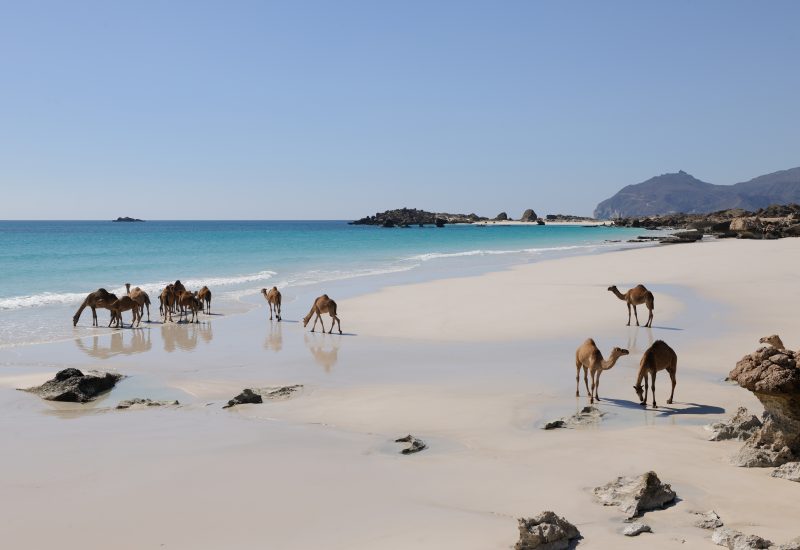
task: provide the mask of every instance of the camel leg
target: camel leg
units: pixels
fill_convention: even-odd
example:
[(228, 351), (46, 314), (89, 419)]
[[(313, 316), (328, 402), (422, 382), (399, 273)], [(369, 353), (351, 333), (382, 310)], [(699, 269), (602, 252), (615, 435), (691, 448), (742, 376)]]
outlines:
[(147, 315), (148, 317), (147, 322), (150, 323), (150, 319), (149, 304), (146, 304), (147, 310)]
[(277, 321), (281, 322), (281, 305), (280, 303), (276, 305), (277, 314), (276, 312)]
[(98, 326), (98, 323), (96, 309), (95, 307), (91, 307), (93, 319), (93, 326)]
[(334, 314), (334, 319), (336, 320), (338, 327), (339, 334), (342, 334), (340, 320), (337, 315), (336, 317)]
[(676, 374), (675, 370), (669, 370), (668, 372), (670, 376), (671, 380), (672, 389), (671, 390), (671, 394), (669, 399), (666, 403), (671, 404), (673, 403), (674, 391), (676, 384)]
[(651, 374), (651, 385), (653, 402), (652, 404), (653, 408), (657, 408), (656, 400), (655, 395), (655, 386), (656, 372), (654, 369)]
[(649, 315), (648, 320), (645, 326), (648, 327), (652, 327), (653, 315), (653, 311), (651, 308), (649, 311)]
[(649, 387), (649, 383), (646, 373), (643, 378), (645, 389), (644, 396), (641, 402), (641, 406), (642, 404), (646, 409), (647, 403), (648, 391)]
[(578, 361), (576, 361), (576, 397), (579, 397), (579, 383), (580, 377), (581, 363)]
[(600, 401), (599, 394), (599, 381), (602, 370), (596, 372), (596, 380), (594, 383), (594, 398), (596, 401)]
[(584, 366), (583, 368), (585, 385), (587, 394), (591, 399), (592, 394), (589, 388), (588, 379), (588, 368)]
[[(321, 323), (321, 318), (318, 311), (317, 313), (316, 311), (316, 316), (314, 322), (314, 323), (310, 332), (314, 332), (318, 319)], [(323, 334), (325, 332), (324, 327), (324, 323), (322, 323), (323, 330)]]
[(628, 321), (626, 326), (630, 326), (631, 314), (631, 307), (629, 303), (627, 304), (628, 312)]
[(270, 316), (269, 320), (273, 320), (273, 307), (271, 303), (269, 303), (268, 306), (269, 306)]
[(595, 400), (596, 382), (596, 374), (595, 372), (591, 372), (592, 383), (590, 397), (590, 404), (593, 404)]
[(636, 305), (634, 303), (633, 308), (636, 322), (636, 326), (640, 326), (639, 323), (638, 318), (638, 314)]

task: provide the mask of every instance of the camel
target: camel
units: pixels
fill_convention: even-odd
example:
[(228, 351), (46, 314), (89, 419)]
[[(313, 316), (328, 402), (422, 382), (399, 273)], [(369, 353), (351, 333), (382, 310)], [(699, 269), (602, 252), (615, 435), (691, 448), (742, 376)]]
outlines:
[(210, 315), (210, 307), (212, 295), (210, 290), (207, 286), (203, 286), (198, 293), (198, 297), (204, 305), (203, 312)]
[[(203, 309), (203, 305), (199, 298), (193, 293), (188, 291), (184, 291), (179, 294), (178, 295), (176, 303), (180, 306), (179, 322), (181, 317), (186, 317), (186, 321), (191, 323), (198, 322), (199, 324), (199, 320), (197, 317), (197, 311)], [(188, 321), (188, 314), (187, 309), (191, 311), (192, 315), (192, 320)]]
[(116, 300), (109, 305), (109, 309), (111, 310), (111, 319), (108, 326), (111, 327), (112, 323), (116, 321), (115, 327), (119, 328), (124, 326), (121, 313), (125, 311), (132, 311), (132, 318), (131, 327), (135, 325), (138, 326), (141, 320), (141, 313), (139, 304), (129, 296), (123, 296)]
[(786, 349), (781, 339), (776, 333), (772, 335), (760, 338), (759, 343), (768, 344), (776, 349), (781, 351), (785, 351)]
[[(661, 370), (666, 370), (670, 376), (672, 385), (671, 393), (667, 403), (672, 405), (676, 381), (677, 355), (673, 349), (661, 340), (656, 340), (645, 352), (641, 359), (636, 384), (634, 388), (640, 400), (640, 404), (646, 407), (647, 403), (648, 383), (647, 376), (649, 373), (653, 396), (653, 400), (652, 404), (653, 408), (657, 407), (655, 396), (655, 385), (656, 373)], [(644, 391), (641, 383), (644, 378)]]
[(310, 311), (303, 319), (303, 326), (306, 326), (313, 315), (316, 314), (316, 318), (312, 327), (311, 332), (314, 332), (318, 320), (322, 324), (323, 334), (325, 331), (323, 322), (320, 314), (329, 313), (332, 318), (331, 328), (329, 332), (331, 334), (335, 323), (338, 323), (338, 329), (340, 334), (342, 334), (340, 320), (336, 315), (337, 309), (336, 302), (331, 299), (325, 294), (315, 299)]
[(98, 326), (97, 319), (96, 308), (101, 307), (109, 310), (109, 305), (117, 299), (117, 296), (107, 291), (103, 288), (100, 288), (93, 292), (89, 293), (73, 317), (73, 326), (76, 326), (82, 312), (86, 307), (90, 307), (92, 311), (93, 321), (93, 326)]
[[(576, 371), (576, 397), (579, 397), (579, 382), (581, 368), (583, 370), (587, 393), (590, 399), (590, 404), (600, 400), (598, 393), (599, 385), (599, 378), (603, 371), (611, 369), (620, 357), (629, 354), (628, 350), (616, 347), (611, 350), (608, 360), (604, 360), (602, 354), (596, 345), (593, 339), (589, 338), (577, 348), (575, 356)], [(590, 391), (589, 387), (587, 374), (592, 376), (592, 386)]]
[(616, 285), (611, 285), (607, 290), (611, 292), (621, 300), (626, 302), (628, 310), (628, 319), (627, 326), (630, 326), (631, 308), (632, 305), (636, 321), (636, 325), (639, 326), (638, 315), (636, 308), (637, 305), (645, 304), (649, 311), (649, 316), (645, 327), (652, 327), (654, 304), (654, 295), (642, 285), (638, 285), (623, 294), (617, 289)]
[(270, 311), (270, 320), (273, 320), (273, 307), (275, 310), (277, 321), (281, 322), (281, 306), (282, 296), (278, 288), (274, 286), (269, 291), (265, 288), (261, 288), (261, 292), (268, 304)]
[(159, 311), (165, 323), (168, 318), (171, 323), (172, 321), (172, 313), (174, 308), (176, 297), (174, 290), (173, 285), (169, 283), (161, 292), (159, 296), (160, 306)]
[(149, 307), (151, 303), (148, 294), (138, 286), (131, 290), (130, 283), (125, 283), (127, 294), (139, 305), (140, 311), (139, 317), (141, 318), (144, 312), (145, 306), (147, 309), (147, 313), (148, 317), (147, 321), (149, 324), (150, 320)]

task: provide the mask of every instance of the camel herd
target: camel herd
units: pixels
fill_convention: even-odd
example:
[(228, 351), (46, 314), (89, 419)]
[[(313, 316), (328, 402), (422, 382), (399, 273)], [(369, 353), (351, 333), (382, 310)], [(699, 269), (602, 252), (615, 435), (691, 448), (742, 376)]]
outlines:
[[(139, 326), (145, 309), (150, 322), (150, 298), (139, 286), (132, 289), (130, 283), (125, 283), (127, 294), (119, 298), (102, 288), (88, 294), (73, 317), (73, 326), (76, 326), (84, 309), (88, 307), (92, 310), (93, 326), (98, 326), (96, 308), (108, 309), (111, 313), (109, 326), (122, 327), (122, 312), (131, 311), (133, 316), (131, 326)], [(648, 391), (652, 390), (652, 407), (657, 407), (655, 396), (656, 372), (664, 370), (669, 374), (672, 386), (668, 404), (672, 404), (676, 382), (677, 356), (674, 350), (662, 340), (656, 340), (644, 353), (641, 359), (634, 388), (642, 405), (647, 406)], [(179, 279), (164, 288), (159, 295), (159, 311), (163, 321), (173, 321), (172, 315), (176, 313), (188, 322), (199, 322), (197, 312), (210, 314), (212, 293), (207, 286), (193, 292), (186, 289)], [(599, 384), (601, 372), (611, 369), (620, 357), (630, 354), (628, 350), (616, 347), (611, 350), (609, 358), (605, 359), (593, 339), (589, 338), (578, 347), (575, 354), (576, 376), (576, 397), (580, 397), (580, 375), (582, 369), (587, 393), (591, 404), (599, 400)], [(632, 307), (637, 327), (639, 323), (636, 306), (644, 303), (650, 312), (645, 327), (652, 327), (654, 304), (654, 295), (641, 284), (622, 294), (614, 285), (607, 289), (627, 304), (629, 327)], [(302, 320), (305, 328), (314, 316), (311, 332), (315, 331), (318, 321), (325, 333), (323, 314), (328, 314), (331, 318), (330, 334), (336, 326), (342, 335), (340, 319), (337, 314), (337, 304), (326, 293), (315, 299), (308, 313)], [(282, 321), (281, 309), (282, 295), (274, 285), (271, 289), (261, 288), (261, 293), (268, 304), (271, 321), (274, 315), (278, 322)], [(781, 349), (784, 344), (774, 335), (761, 340)], [(591, 388), (588, 382), (591, 376)]]

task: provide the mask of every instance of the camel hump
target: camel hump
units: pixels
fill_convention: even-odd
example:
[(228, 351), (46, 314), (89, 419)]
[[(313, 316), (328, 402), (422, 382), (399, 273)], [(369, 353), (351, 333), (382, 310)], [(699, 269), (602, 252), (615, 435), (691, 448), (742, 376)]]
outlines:
[(597, 347), (595, 342), (592, 338), (588, 338), (584, 343), (585, 346), (590, 346)]
[(642, 292), (647, 292), (648, 290), (644, 285), (640, 284), (635, 287), (636, 290), (644, 291)]

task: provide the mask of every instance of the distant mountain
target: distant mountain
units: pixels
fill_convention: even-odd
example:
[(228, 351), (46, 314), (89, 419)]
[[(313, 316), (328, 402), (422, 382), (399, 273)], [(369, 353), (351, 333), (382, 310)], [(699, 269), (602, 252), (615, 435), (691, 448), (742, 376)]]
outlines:
[(594, 212), (595, 218), (603, 219), (638, 216), (653, 216), (677, 212), (686, 213), (706, 213), (734, 208), (754, 210), (775, 204), (800, 203), (800, 167), (760, 176), (734, 185), (716, 185), (702, 181), (682, 171), (660, 175), (638, 184), (626, 186), (613, 196), (599, 203)]

